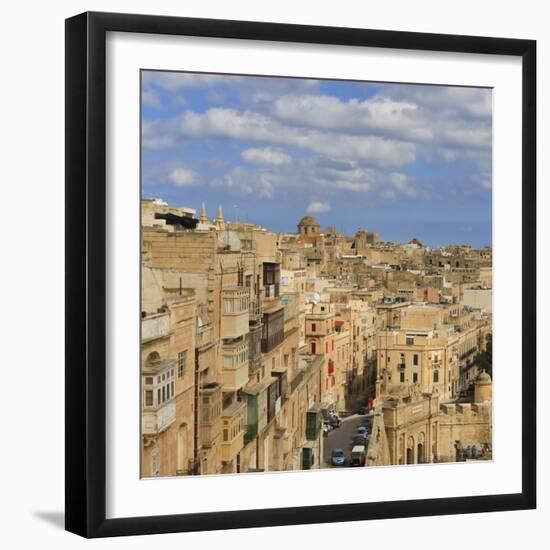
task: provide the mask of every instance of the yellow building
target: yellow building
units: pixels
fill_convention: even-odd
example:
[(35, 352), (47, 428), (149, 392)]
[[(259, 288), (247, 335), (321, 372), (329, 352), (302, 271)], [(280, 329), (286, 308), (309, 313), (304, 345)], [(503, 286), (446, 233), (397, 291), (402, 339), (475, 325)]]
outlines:
[[(325, 239), (316, 220), (308, 215), (299, 222), (297, 234), (277, 234), (255, 224), (227, 222), (220, 206), (215, 220), (209, 221), (205, 204), (197, 221), (193, 208), (174, 208), (158, 201), (142, 202), (142, 476), (157, 476), (275, 471), (324, 467), (322, 419), (331, 411), (347, 413), (376, 399), (378, 435), (373, 439), (370, 463), (402, 463), (452, 459), (452, 450), (447, 444), (449, 426), (464, 425), (464, 441), (487, 438), (487, 405), (493, 397), (489, 378), (478, 373), (475, 358), (485, 347), (491, 328), (490, 312), (459, 305), (464, 280), (482, 271), (487, 281), (490, 253), (462, 249), (434, 254), (416, 244), (379, 243), (377, 234), (364, 232), (348, 238), (330, 227)], [(475, 404), (451, 407), (463, 389), (475, 381)], [(434, 265), (455, 258), (455, 265)], [(407, 429), (399, 423), (405, 418)]]
[(141, 324), (142, 342), (142, 365), (141, 370), (142, 392), (142, 476), (168, 476), (192, 474), (196, 472), (197, 462), (194, 445), (195, 430), (194, 419), (194, 397), (195, 381), (194, 364), (196, 303), (193, 291), (185, 291), (181, 296), (169, 298), (159, 303), (155, 311), (143, 311)]

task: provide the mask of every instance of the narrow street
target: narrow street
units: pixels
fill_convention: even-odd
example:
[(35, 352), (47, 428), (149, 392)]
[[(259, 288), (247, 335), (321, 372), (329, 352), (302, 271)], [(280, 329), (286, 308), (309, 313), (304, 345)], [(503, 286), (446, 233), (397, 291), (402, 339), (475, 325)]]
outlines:
[(334, 448), (342, 448), (346, 456), (346, 465), (348, 465), (352, 447), (352, 440), (359, 426), (366, 417), (367, 416), (355, 414), (343, 419), (340, 427), (331, 431), (324, 439), (324, 447), (323, 458), (325, 463), (325, 467), (331, 467), (331, 454)]

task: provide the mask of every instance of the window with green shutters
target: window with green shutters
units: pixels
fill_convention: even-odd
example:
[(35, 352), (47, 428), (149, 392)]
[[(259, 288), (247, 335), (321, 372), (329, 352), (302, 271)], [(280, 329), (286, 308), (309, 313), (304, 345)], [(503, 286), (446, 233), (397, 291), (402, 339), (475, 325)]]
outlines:
[(315, 411), (308, 411), (306, 414), (306, 438), (309, 440), (315, 440), (319, 437), (319, 433), (321, 420), (321, 415), (319, 411), (313, 410)]

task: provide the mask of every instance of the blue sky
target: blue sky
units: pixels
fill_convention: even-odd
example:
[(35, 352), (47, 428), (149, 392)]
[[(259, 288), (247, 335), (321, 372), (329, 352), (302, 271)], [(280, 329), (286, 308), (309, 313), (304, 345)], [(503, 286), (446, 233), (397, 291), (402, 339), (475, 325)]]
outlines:
[(295, 232), (298, 220), (307, 213), (316, 217), (324, 230), (329, 224), (350, 235), (361, 228), (380, 232), (382, 240), (405, 242), (415, 237), (427, 245), (468, 244), (479, 247), (491, 244), (491, 199), (492, 92), (488, 89), (453, 87), (189, 73), (143, 71), (142, 76), (142, 196), (160, 197), (172, 205), (199, 208), (205, 201), (209, 218), (214, 218), (219, 204), (223, 207), (225, 218), (259, 223), (274, 231)]

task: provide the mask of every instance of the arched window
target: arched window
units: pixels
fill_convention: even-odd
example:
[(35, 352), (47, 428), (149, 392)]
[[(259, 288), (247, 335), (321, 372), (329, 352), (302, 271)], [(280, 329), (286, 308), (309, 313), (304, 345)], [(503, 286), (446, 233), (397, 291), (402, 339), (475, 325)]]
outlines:
[(409, 437), (407, 441), (406, 458), (406, 463), (409, 464), (413, 464), (415, 463), (414, 458), (414, 439), (413, 437)]
[(150, 353), (149, 353), (147, 357), (145, 362), (147, 366), (159, 361), (160, 360), (160, 356), (158, 352), (154, 351)]

